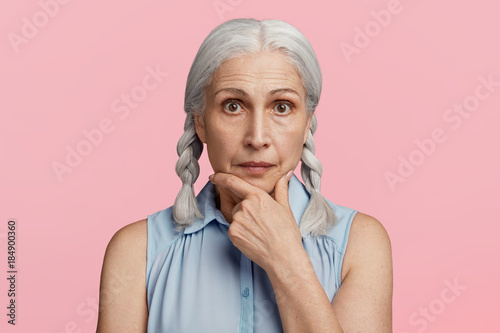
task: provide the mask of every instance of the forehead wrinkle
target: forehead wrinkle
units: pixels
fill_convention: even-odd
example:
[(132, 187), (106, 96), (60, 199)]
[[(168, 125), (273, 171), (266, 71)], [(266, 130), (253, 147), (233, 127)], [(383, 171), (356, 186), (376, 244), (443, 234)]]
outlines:
[[(265, 77), (263, 78), (278, 76), (282, 76), (287, 78), (290, 77), (290, 71), (283, 70), (279, 69), (275, 70), (274, 69), (270, 70), (260, 71), (252, 71), (248, 73), (242, 73), (240, 69), (239, 68), (232, 70), (219, 70), (216, 75), (216, 77), (229, 77), (238, 76), (261, 77)], [(294, 70), (292, 75), (299, 77), (298, 73)]]
[[(278, 66), (282, 66), (277, 68), (267, 64), (262, 65), (261, 62), (253, 62), (242, 71), (241, 64), (238, 59), (233, 59), (228, 62), (222, 63), (213, 78), (211, 91), (213, 97), (221, 90), (228, 89), (240, 95), (242, 91), (247, 95), (256, 88), (260, 90), (269, 90), (270, 92), (281, 89), (283, 90), (290, 89), (297, 91), (299, 97), (305, 98), (306, 90), (297, 69), (291, 64), (281, 62)], [(291, 94), (296, 95), (292, 92), (281, 91), (280, 93)]]
[[(227, 81), (233, 81), (231, 80), (247, 82), (251, 83), (260, 80), (274, 80), (272, 79), (280, 80), (296, 82), (297, 81), (288, 74), (280, 72), (274, 73), (255, 74), (241, 73), (233, 73), (221, 74), (216, 76), (214, 82)], [(299, 80), (300, 82), (300, 77)]]
[(247, 83), (252, 84), (256, 83), (260, 86), (270, 86), (274, 87), (278, 86), (279, 87), (271, 90), (282, 89), (292, 89), (297, 91), (304, 90), (301, 80), (298, 81), (293, 79), (286, 75), (282, 78), (271, 77), (265, 78), (268, 81), (263, 84), (258, 84), (261, 78), (256, 78), (252, 75), (237, 73), (239, 74), (232, 74), (222, 75), (214, 80), (215, 85), (213, 90), (217, 92), (222, 89), (231, 88), (241, 89), (235, 86), (226, 87), (226, 83)]

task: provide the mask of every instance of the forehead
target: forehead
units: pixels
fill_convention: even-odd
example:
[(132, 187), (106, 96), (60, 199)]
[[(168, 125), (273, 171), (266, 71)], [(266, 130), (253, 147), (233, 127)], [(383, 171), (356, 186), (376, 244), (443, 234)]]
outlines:
[(211, 86), (213, 91), (223, 88), (232, 87), (236, 85), (256, 85), (269, 87), (269, 89), (282, 88), (288, 88), (296, 90), (300, 95), (305, 95), (305, 91), (299, 74), (294, 65), (290, 63), (287, 56), (280, 52), (275, 51), (273, 52), (264, 52), (246, 55), (230, 59), (222, 63), (213, 78)]

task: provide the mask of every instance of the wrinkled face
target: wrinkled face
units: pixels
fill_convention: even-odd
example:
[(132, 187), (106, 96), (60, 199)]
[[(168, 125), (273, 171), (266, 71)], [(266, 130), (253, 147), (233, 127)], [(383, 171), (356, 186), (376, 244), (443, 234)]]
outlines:
[(248, 55), (226, 61), (219, 68), (206, 92), (205, 98), (206, 108), (203, 116), (196, 117), (196, 131), (202, 142), (206, 143), (209, 159), (214, 171), (233, 174), (262, 189), (269, 193), (273, 191), (277, 181), (290, 170), (294, 170), (300, 160), (304, 144), (308, 136), (310, 119), (307, 115), (305, 107), (306, 93), (299, 75), (294, 66), (286, 61), (286, 56), (278, 52), (265, 52), (253, 55)]

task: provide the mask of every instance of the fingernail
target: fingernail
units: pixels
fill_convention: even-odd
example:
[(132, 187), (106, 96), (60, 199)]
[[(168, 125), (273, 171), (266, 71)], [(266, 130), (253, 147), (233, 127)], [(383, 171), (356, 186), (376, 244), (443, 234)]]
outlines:
[(208, 176), (209, 180), (212, 181), (214, 177), (214, 174), (212, 174)]
[(288, 182), (291, 178), (293, 174), (293, 170), (291, 170), (287, 173), (286, 178)]

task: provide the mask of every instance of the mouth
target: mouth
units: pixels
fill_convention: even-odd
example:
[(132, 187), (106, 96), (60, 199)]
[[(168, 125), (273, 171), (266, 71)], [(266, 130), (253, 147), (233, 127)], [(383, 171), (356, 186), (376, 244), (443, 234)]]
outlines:
[(268, 170), (274, 166), (273, 164), (265, 162), (256, 162), (250, 161), (252, 162), (245, 162), (238, 165), (239, 166), (243, 168), (247, 172), (251, 174), (258, 175), (263, 174), (268, 171)]

